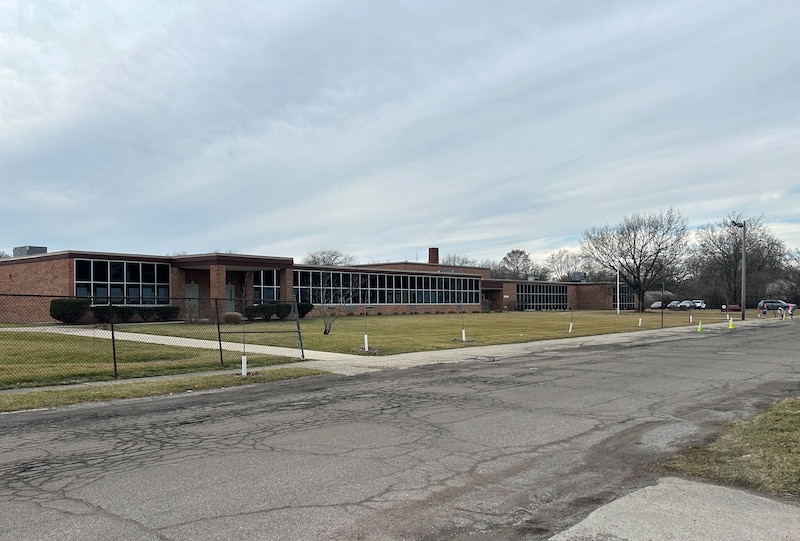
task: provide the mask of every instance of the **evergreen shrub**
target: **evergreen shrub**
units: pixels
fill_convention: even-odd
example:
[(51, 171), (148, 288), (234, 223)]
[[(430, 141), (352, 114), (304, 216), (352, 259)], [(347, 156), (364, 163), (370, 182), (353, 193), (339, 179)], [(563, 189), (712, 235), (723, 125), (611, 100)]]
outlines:
[(292, 310), (292, 305), (287, 303), (280, 303), (275, 305), (276, 307), (276, 314), (279, 319), (283, 320), (291, 314)]
[(62, 299), (52, 299), (50, 306), (50, 316), (54, 319), (66, 324), (73, 324), (78, 322), (88, 311), (91, 305), (90, 299), (81, 299), (66, 298)]
[(298, 310), (298, 314), (299, 318), (304, 318), (307, 314), (313, 310), (314, 304), (302, 302), (297, 304)]

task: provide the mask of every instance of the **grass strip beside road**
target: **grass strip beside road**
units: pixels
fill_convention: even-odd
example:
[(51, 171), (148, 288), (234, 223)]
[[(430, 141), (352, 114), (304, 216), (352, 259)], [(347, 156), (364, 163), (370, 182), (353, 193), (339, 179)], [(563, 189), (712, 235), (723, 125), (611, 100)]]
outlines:
[(124, 383), (90, 384), (65, 389), (39, 390), (18, 393), (0, 394), (0, 411), (5, 412), (47, 408), (87, 403), (167, 395), (273, 382), (288, 379), (324, 374), (326, 372), (314, 369), (291, 367), (249, 373), (245, 378), (238, 374), (220, 374), (205, 376), (191, 376), (142, 381), (132, 381)]
[(661, 464), (664, 468), (687, 475), (717, 482), (751, 489), (781, 497), (800, 498), (800, 398), (790, 398), (775, 404), (766, 411), (751, 418), (727, 424), (715, 440), (704, 445), (690, 447), (685, 454), (669, 459)]

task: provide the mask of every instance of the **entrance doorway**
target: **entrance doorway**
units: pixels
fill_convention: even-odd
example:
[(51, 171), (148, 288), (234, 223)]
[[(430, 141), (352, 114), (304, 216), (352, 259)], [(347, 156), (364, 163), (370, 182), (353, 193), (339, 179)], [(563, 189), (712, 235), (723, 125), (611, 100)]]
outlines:
[(235, 285), (228, 284), (224, 287), (226, 287), (226, 312), (236, 312), (236, 289)]
[(199, 284), (186, 284), (185, 291), (186, 300), (185, 309), (185, 320), (191, 322), (198, 321), (200, 316), (199, 311)]

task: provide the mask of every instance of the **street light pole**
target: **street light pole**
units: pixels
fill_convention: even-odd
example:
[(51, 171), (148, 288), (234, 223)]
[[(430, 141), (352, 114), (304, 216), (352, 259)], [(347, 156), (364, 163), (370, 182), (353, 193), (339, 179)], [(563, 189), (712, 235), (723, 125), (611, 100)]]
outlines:
[(742, 271), (741, 298), (741, 319), (745, 321), (745, 311), (746, 289), (746, 221), (739, 222), (732, 220), (732, 225), (742, 228), (742, 261), (741, 265)]

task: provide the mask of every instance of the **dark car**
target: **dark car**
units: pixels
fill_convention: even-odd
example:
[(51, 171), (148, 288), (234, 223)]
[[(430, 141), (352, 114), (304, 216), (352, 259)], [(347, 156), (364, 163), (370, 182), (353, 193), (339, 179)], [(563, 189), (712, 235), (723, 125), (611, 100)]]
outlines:
[(678, 305), (677, 309), (680, 310), (687, 310), (694, 309), (695, 305), (693, 301), (691, 300), (682, 300)]
[(661, 301), (654, 301), (650, 306), (651, 309), (662, 309), (666, 308), (666, 304)]
[(680, 301), (674, 300), (667, 305), (667, 309), (672, 310), (678, 310), (679, 308)]
[(759, 301), (758, 306), (758, 311), (769, 310), (775, 310), (782, 309), (786, 310), (789, 308), (789, 304), (782, 300), (770, 299)]

